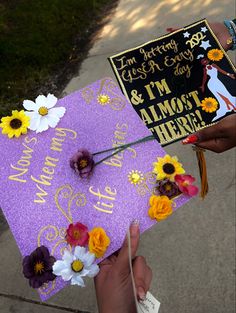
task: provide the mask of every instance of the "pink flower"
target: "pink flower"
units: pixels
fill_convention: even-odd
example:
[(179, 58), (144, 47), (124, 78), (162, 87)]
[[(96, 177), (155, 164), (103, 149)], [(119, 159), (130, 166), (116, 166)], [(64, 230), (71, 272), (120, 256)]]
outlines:
[(66, 231), (66, 239), (69, 245), (70, 244), (72, 246), (85, 246), (88, 242), (89, 236), (88, 232), (88, 228), (84, 225), (78, 222), (75, 224), (70, 224), (67, 230)]
[(190, 196), (194, 196), (197, 195), (198, 191), (198, 187), (191, 184), (195, 181), (195, 178), (190, 175), (181, 175), (177, 174), (176, 176), (175, 174), (175, 181), (178, 185), (179, 188), (181, 192)]

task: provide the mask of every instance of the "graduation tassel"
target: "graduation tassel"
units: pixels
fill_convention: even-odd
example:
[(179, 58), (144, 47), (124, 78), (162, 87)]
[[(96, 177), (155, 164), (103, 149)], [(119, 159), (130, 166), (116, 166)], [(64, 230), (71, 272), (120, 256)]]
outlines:
[(199, 169), (201, 181), (201, 198), (204, 199), (208, 192), (208, 185), (207, 172), (205, 156), (204, 154), (205, 150), (199, 147), (195, 146), (194, 145), (193, 149), (196, 153), (197, 158), (198, 162)]

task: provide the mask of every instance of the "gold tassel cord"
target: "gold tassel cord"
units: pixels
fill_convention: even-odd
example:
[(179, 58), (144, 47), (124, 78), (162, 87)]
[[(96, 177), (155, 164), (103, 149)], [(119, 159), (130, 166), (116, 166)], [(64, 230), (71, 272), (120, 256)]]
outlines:
[(208, 183), (207, 172), (205, 156), (204, 154), (205, 150), (199, 147), (195, 146), (194, 145), (193, 149), (196, 153), (200, 175), (201, 181), (201, 198), (204, 199), (208, 192)]

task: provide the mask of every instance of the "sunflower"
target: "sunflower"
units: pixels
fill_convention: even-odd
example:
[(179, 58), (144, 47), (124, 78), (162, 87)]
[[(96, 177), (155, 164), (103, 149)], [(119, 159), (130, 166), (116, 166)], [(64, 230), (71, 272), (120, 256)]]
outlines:
[(185, 171), (182, 167), (182, 164), (178, 162), (178, 158), (176, 156), (172, 157), (171, 156), (167, 154), (162, 158), (158, 157), (158, 162), (154, 162), (153, 165), (154, 165), (154, 169), (153, 171), (156, 175), (157, 173), (157, 180), (168, 179), (171, 181), (174, 181), (174, 178), (176, 174), (181, 174), (185, 173)]
[(15, 110), (13, 110), (11, 116), (3, 117), (1, 120), (0, 126), (2, 129), (2, 134), (7, 134), (9, 138), (16, 137), (18, 138), (21, 134), (25, 134), (27, 133), (27, 129), (30, 124), (30, 118), (27, 116), (25, 114), (23, 110), (19, 111)]
[(224, 56), (223, 52), (219, 49), (211, 49), (207, 54), (208, 59), (212, 61), (220, 61), (223, 57)]
[(207, 98), (206, 98), (201, 102), (202, 110), (204, 110), (206, 112), (211, 113), (216, 111), (218, 106), (218, 103), (215, 98), (209, 97)]

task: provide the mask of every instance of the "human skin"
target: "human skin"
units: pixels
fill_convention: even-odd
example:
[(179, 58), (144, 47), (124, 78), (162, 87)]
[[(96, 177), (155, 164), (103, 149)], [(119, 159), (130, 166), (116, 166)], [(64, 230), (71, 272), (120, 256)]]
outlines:
[[(100, 264), (100, 271), (95, 280), (95, 286), (99, 313), (136, 313), (135, 297), (133, 291), (129, 261), (128, 242), (126, 238), (118, 254), (114, 254), (102, 262)], [(139, 231), (139, 223), (136, 221), (131, 224), (130, 229), (132, 263), (132, 265), (136, 290), (136, 295), (138, 299), (144, 299), (146, 293), (149, 289), (152, 277), (152, 271), (148, 266), (144, 257), (140, 256), (135, 256), (138, 248), (140, 234)]]

